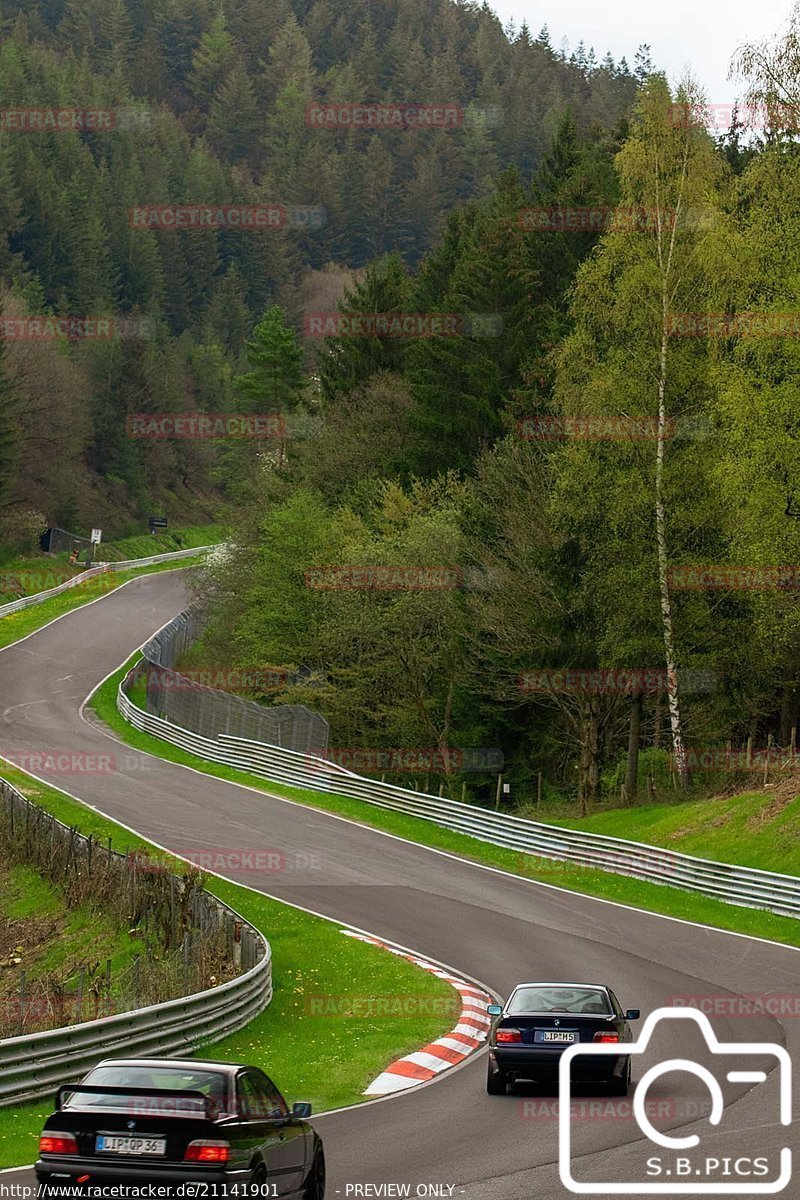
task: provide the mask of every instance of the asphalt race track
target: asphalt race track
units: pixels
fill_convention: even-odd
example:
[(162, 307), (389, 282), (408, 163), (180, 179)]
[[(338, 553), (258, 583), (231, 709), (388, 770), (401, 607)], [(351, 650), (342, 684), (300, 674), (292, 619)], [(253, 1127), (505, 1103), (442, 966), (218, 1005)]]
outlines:
[[(797, 995), (800, 958), (795, 950), (663, 919), (478, 867), (337, 818), (189, 771), (121, 746), (78, 713), (89, 692), (186, 603), (181, 571), (144, 576), (0, 653), (1, 753), (9, 757), (45, 751), (113, 754), (112, 773), (47, 775), (53, 783), (177, 853), (219, 849), (233, 851), (283, 850), (290, 868), (280, 872), (232, 871), (230, 877), (442, 961), (505, 997), (519, 979), (608, 981), (625, 1007), (641, 1007), (643, 1014), (683, 996), (729, 997)], [(486, 1096), (484, 1053), (436, 1081), (402, 1096), (318, 1118), (328, 1157), (328, 1197), (399, 1195), (404, 1191), (362, 1185), (410, 1185), (409, 1195), (432, 1195), (427, 1185), (443, 1185), (440, 1194), (487, 1200), (548, 1200), (569, 1195), (559, 1180), (554, 1094), (520, 1087), (507, 1097)], [(700, 1135), (700, 1153), (718, 1159), (767, 1156), (774, 1166), (781, 1148), (797, 1142), (795, 1131), (778, 1124), (779, 1071), (773, 1061), (736, 1061), (738, 1070), (763, 1064), (769, 1075), (762, 1084), (726, 1082), (730, 1062), (705, 1052), (690, 1026), (676, 1022), (662, 1025), (648, 1052), (634, 1061), (634, 1077), (665, 1058), (687, 1057), (706, 1064), (722, 1082), (727, 1107), (717, 1129), (703, 1119), (709, 1095), (701, 1082), (684, 1072), (664, 1076), (651, 1088), (650, 1099), (659, 1101), (657, 1125)], [(630, 1102), (606, 1100), (591, 1107), (591, 1092), (579, 1092), (579, 1117), (573, 1122), (577, 1178), (587, 1181), (644, 1181), (644, 1160), (659, 1153), (668, 1166), (677, 1155), (645, 1141), (630, 1114)], [(797, 1063), (800, 1038), (796, 1001), (793, 1018), (714, 1016), (714, 1029), (721, 1041), (777, 1042), (786, 1046)], [(2, 1184), (33, 1181), (31, 1172), (0, 1175)], [(782, 1194), (800, 1196), (797, 1181)], [(758, 1194), (742, 1179), (745, 1196)]]

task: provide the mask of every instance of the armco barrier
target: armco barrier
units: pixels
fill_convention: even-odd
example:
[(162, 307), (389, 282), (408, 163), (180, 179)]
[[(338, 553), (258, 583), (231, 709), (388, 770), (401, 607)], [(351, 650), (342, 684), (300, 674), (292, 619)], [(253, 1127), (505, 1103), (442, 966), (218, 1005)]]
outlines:
[(383, 808), (405, 812), (485, 842), (543, 858), (564, 861), (704, 894), (731, 904), (767, 910), (783, 915), (800, 918), (800, 877), (786, 875), (702, 859), (655, 846), (555, 826), (500, 813), (365, 778), (318, 757), (223, 734), (207, 739), (142, 710), (132, 703), (124, 691), (132, 671), (118, 687), (118, 710), (133, 726), (209, 760), (231, 766), (292, 786), (350, 796)]
[[(272, 970), (271, 949), (264, 936), (219, 900), (215, 901), (231, 920), (242, 921), (242, 935), (249, 953), (243, 961), (256, 960), (253, 966), (237, 977), (214, 988), (144, 1008), (62, 1028), (0, 1040), (0, 1107), (50, 1095), (58, 1085), (79, 1080), (99, 1059), (111, 1055), (175, 1055), (187, 1052), (206, 1042), (213, 1042), (244, 1027), (268, 1005), (272, 998)], [(11, 790), (22, 803), (26, 799), (3, 780), (2, 788)]]
[(216, 546), (203, 546), (179, 551), (167, 552), (140, 559), (106, 563), (99, 563), (95, 566), (50, 589), (17, 599), (0, 607), (0, 618), (43, 602), (79, 585), (89, 579), (108, 572), (133, 569), (170, 561), (176, 561), (201, 555), (217, 548)]

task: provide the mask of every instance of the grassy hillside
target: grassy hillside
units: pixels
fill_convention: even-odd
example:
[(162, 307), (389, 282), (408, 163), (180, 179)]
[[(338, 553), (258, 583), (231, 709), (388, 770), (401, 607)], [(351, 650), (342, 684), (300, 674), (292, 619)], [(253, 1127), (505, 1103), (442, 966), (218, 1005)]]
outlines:
[(800, 874), (800, 772), (793, 778), (765, 790), (706, 800), (610, 810), (581, 819), (559, 819), (553, 824), (654, 844), (690, 854), (758, 868)]

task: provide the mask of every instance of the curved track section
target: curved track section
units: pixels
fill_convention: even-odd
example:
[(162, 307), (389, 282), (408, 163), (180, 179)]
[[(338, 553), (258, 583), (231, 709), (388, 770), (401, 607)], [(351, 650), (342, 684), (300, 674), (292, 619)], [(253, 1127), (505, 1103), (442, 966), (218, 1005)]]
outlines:
[[(187, 602), (181, 573), (144, 576), (0, 653), (0, 750), (11, 758), (40, 753), (112, 755), (109, 771), (94, 774), (63, 770), (47, 775), (48, 780), (176, 853), (282, 851), (285, 871), (230, 870), (229, 877), (431, 957), (505, 995), (520, 978), (599, 980), (611, 983), (624, 1005), (650, 1011), (683, 996), (715, 996), (722, 1011), (740, 995), (795, 995), (800, 964), (796, 950), (677, 922), (503, 874), (256, 791), (212, 778), (119, 745), (78, 711), (88, 692)], [(449, 1195), (488, 1200), (561, 1200), (568, 1195), (558, 1175), (557, 1125), (552, 1095), (520, 1088), (507, 1097), (489, 1098), (484, 1091), (485, 1055), (481, 1052), (441, 1078), (402, 1095), (320, 1117), (317, 1123), (326, 1140), (330, 1197)], [(709, 1096), (700, 1081), (685, 1074), (664, 1076), (650, 1093), (664, 1125), (700, 1134), (708, 1153), (718, 1157), (775, 1154), (795, 1136), (778, 1124), (778, 1075), (774, 1069), (764, 1083), (724, 1082), (725, 1114), (717, 1130), (702, 1119)], [(576, 1175), (589, 1181), (642, 1179), (641, 1165), (654, 1148), (644, 1141), (625, 1104), (590, 1106), (588, 1093), (575, 1128)], [(713, 1018), (721, 1041), (770, 1041), (800, 1048), (800, 1021), (724, 1015)], [(635, 1074), (666, 1058), (691, 1057), (720, 1069), (684, 1028), (662, 1026)]]

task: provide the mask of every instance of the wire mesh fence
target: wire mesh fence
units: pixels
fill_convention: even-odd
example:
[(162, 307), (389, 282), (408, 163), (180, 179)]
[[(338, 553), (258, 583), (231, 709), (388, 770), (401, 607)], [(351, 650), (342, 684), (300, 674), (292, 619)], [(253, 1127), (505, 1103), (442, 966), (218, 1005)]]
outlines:
[(174, 670), (174, 665), (200, 635), (203, 625), (202, 611), (196, 605), (179, 614), (143, 647), (147, 711), (171, 723), (210, 739), (224, 734), (299, 751), (324, 751), (328, 746), (329, 726), (323, 717), (302, 705), (266, 705), (198, 682)]
[(190, 866), (179, 877), (163, 863), (141, 852), (123, 855), (107, 844), (69, 828), (0, 779), (0, 865), (10, 869), (17, 865), (30, 866), (55, 885), (67, 909), (88, 908), (101, 914), (131, 940), (131, 950), (113, 965), (111, 958), (89, 958), (77, 966), (46, 971), (25, 969), (29, 947), (16, 944), (18, 924), (0, 921), (0, 1038), (90, 1021), (203, 991), (248, 972), (263, 957), (264, 940), (245, 922), (204, 889), (202, 873)]
[(56, 527), (49, 527), (40, 538), (40, 548), (45, 552), (55, 555), (61, 553), (69, 553), (75, 550), (81, 551), (90, 549), (92, 545), (91, 540), (87, 538)]

